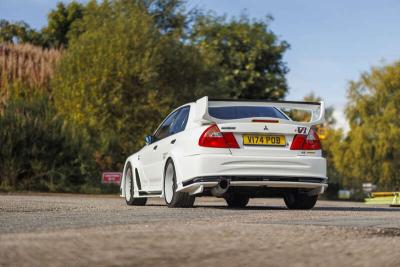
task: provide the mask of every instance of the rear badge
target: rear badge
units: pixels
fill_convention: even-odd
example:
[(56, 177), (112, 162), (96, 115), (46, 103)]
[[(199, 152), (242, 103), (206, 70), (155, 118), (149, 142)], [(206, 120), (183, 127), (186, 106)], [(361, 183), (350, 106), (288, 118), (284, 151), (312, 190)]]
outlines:
[(300, 134), (305, 134), (307, 129), (307, 127), (297, 127), (297, 131), (294, 131)]
[(234, 130), (237, 128), (235, 127), (221, 127), (221, 129), (226, 130)]
[(264, 131), (268, 131), (269, 130), (267, 126), (265, 124)]

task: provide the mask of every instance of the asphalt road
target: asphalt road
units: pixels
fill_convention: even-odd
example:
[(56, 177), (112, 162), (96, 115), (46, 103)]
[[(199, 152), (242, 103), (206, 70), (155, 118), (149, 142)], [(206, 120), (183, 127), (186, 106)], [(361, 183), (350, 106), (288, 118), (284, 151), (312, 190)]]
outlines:
[(320, 201), (315, 209), (308, 211), (294, 211), (286, 209), (281, 199), (264, 199), (252, 200), (246, 209), (228, 209), (223, 200), (212, 198), (198, 198), (193, 209), (171, 209), (164, 206), (160, 200), (153, 200), (145, 207), (126, 206), (123, 200), (112, 196), (56, 195), (20, 195), (0, 195), (0, 266), (336, 266), (400, 266), (400, 208), (391, 208), (384, 206), (367, 206), (361, 203)]

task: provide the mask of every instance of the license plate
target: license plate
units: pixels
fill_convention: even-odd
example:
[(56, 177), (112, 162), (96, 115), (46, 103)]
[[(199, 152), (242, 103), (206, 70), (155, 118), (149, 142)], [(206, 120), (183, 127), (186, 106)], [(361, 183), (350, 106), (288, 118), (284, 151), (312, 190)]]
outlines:
[(286, 144), (285, 136), (283, 135), (243, 135), (243, 144), (246, 145), (256, 145), (275, 146), (285, 146)]

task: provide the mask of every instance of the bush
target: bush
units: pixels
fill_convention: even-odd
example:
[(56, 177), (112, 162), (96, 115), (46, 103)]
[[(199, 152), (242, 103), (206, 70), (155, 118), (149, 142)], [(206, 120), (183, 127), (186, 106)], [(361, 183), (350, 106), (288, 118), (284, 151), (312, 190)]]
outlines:
[(0, 118), (0, 183), (2, 190), (31, 190), (67, 192), (78, 192), (83, 184), (99, 186), (92, 178), (101, 176), (95, 172), (95, 165), (90, 151), (85, 144), (85, 138), (82, 133), (78, 133), (60, 117), (56, 115), (54, 107), (48, 97), (38, 94), (28, 97), (26, 95), (12, 94)]

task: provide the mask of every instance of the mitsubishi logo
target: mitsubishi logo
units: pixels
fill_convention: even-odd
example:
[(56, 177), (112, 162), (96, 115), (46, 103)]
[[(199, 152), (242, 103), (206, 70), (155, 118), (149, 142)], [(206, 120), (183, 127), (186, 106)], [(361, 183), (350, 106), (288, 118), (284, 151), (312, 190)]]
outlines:
[(264, 131), (268, 131), (269, 130), (267, 126), (265, 124)]

